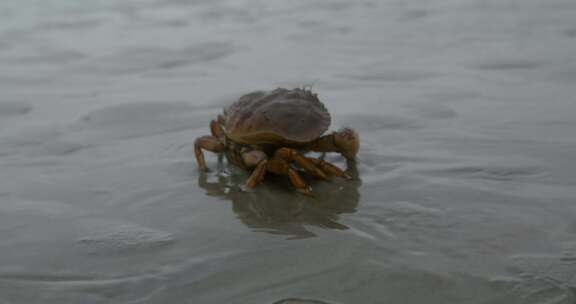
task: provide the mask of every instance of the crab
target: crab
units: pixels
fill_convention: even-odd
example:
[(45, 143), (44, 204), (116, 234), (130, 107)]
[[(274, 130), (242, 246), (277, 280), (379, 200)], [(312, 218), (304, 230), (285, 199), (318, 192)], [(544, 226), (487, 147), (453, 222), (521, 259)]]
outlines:
[(348, 127), (323, 136), (330, 126), (331, 118), (327, 110), (316, 94), (304, 88), (287, 89), (279, 88), (271, 91), (256, 91), (244, 95), (228, 107), (210, 123), (211, 135), (197, 138), (194, 144), (195, 154), (199, 170), (208, 171), (203, 152), (205, 150), (226, 155), (228, 160), (235, 165), (247, 170), (253, 171), (241, 189), (245, 191), (252, 191), (263, 179), (266, 173), (287, 175), (296, 190), (307, 195), (311, 195), (311, 189), (301, 177), (300, 173), (304, 172), (317, 178), (325, 180), (332, 176), (350, 179), (349, 175), (336, 166), (320, 158), (306, 157), (305, 152), (337, 152), (350, 161), (354, 161), (359, 148), (359, 138), (357, 133)]

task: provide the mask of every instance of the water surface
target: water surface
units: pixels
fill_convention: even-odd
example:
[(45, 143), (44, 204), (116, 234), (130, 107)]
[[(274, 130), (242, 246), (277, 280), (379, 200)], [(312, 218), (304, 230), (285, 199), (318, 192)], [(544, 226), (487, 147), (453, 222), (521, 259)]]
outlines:
[[(484, 303), (541, 303), (570, 304), (576, 302), (576, 88), (576, 3), (562, 0), (366, 1), (196, 1), (164, 0), (40, 1), (2, 1), (0, 11), (0, 303)], [(209, 133), (208, 124), (223, 106), (251, 90), (311, 85), (333, 114), (333, 130), (346, 125), (359, 131), (362, 145), (357, 165), (348, 164), (357, 179), (324, 182), (308, 179), (316, 193), (314, 199), (297, 194), (284, 177), (270, 178), (253, 193), (238, 192), (247, 174), (208, 155), (209, 174), (197, 173), (192, 151), (194, 138)], [(348, 165), (335, 154), (327, 157), (343, 168)]]

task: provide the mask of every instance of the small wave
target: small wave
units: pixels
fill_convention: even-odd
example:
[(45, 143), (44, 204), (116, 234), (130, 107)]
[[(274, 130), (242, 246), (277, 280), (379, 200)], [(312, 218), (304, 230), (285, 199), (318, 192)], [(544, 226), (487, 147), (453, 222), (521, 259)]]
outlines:
[(13, 101), (6, 101), (4, 102), (0, 101), (0, 119), (13, 117), (20, 116), (24, 115), (32, 111), (33, 107), (30, 105), (26, 103)]

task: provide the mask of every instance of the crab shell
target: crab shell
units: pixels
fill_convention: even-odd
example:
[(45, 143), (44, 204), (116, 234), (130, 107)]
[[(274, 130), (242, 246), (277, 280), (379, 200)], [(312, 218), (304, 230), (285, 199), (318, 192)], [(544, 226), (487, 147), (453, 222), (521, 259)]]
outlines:
[(298, 88), (291, 90), (280, 88), (271, 91), (258, 91), (247, 94), (224, 110), (223, 124), (227, 137), (238, 143), (249, 144), (270, 144), (274, 145), (291, 144), (302, 144), (310, 142), (320, 137), (330, 127), (331, 117), (323, 103), (318, 100), (317, 95), (307, 90)]

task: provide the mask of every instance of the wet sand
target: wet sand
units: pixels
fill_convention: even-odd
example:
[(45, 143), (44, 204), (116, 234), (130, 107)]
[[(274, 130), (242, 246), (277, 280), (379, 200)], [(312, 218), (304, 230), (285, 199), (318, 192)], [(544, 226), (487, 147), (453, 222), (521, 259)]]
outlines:
[[(388, 1), (194, 1), (166, 0), (77, 2), (63, 0), (39, 2), (29, 0), (0, 2), (0, 304), (9, 303), (415, 303), (541, 303), (570, 304), (576, 302), (576, 88), (576, 3), (561, 0)], [(297, 195), (285, 178), (271, 177), (252, 194), (238, 191), (247, 174), (210, 154), (207, 158), (211, 173), (198, 173), (192, 151), (194, 138), (209, 133), (208, 122), (227, 104), (251, 90), (311, 85), (332, 113), (334, 130), (347, 125), (359, 131), (362, 144), (357, 164), (348, 167), (357, 179), (323, 182), (308, 178), (316, 197)], [(348, 165), (336, 154), (327, 158), (344, 168)]]

